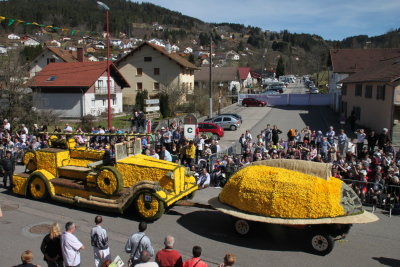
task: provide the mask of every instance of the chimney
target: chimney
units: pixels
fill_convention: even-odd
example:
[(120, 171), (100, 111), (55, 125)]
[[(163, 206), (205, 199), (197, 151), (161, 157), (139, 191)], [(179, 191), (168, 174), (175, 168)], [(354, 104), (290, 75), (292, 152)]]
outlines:
[(82, 47), (78, 47), (77, 50), (77, 58), (78, 62), (84, 62), (84, 51)]

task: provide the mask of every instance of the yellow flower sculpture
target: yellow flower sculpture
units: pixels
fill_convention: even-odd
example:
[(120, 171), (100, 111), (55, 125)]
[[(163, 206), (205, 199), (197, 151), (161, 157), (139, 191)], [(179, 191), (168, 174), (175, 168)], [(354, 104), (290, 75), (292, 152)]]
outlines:
[(239, 171), (232, 176), (219, 195), (219, 200), (238, 209), (251, 213), (272, 217), (298, 219), (335, 217), (346, 215), (341, 200), (343, 182), (337, 179), (332, 177), (327, 180), (299, 172), (274, 167), (262, 166), (249, 166)]
[(25, 191), (27, 180), (27, 178), (26, 177), (22, 177), (17, 175), (13, 175), (13, 192), (20, 195), (24, 195), (26, 194)]
[(33, 171), (37, 169), (37, 164), (35, 154), (33, 151), (29, 151), (24, 154), (23, 163), (26, 167), (28, 170)]

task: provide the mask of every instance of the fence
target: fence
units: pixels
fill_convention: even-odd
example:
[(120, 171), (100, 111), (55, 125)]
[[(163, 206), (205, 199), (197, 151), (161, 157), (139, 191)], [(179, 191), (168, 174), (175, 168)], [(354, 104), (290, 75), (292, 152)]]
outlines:
[(372, 212), (376, 212), (376, 208), (380, 208), (389, 211), (390, 218), (394, 209), (400, 209), (400, 186), (392, 185), (385, 185), (381, 183), (371, 182), (356, 180), (345, 179), (341, 179), (353, 189), (361, 199), (363, 205), (368, 205), (372, 206)]
[(328, 94), (283, 94), (277, 95), (255, 94), (239, 94), (239, 105), (244, 98), (255, 98), (255, 99), (267, 102), (268, 106), (311, 106), (329, 106), (331, 103), (331, 96)]

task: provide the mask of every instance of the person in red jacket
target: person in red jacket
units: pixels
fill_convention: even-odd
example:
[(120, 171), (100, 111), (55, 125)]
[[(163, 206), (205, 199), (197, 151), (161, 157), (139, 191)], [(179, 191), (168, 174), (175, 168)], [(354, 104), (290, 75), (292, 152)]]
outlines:
[(173, 248), (175, 241), (174, 237), (169, 235), (169, 236), (165, 237), (165, 241), (164, 242), (165, 248), (157, 252), (155, 261), (157, 262), (160, 267), (182, 267), (183, 263), (181, 255), (177, 250), (173, 249)]
[(190, 259), (185, 261), (183, 265), (183, 267), (208, 267), (208, 265), (200, 258), (202, 251), (201, 247), (199, 246), (194, 246), (192, 251), (193, 257)]

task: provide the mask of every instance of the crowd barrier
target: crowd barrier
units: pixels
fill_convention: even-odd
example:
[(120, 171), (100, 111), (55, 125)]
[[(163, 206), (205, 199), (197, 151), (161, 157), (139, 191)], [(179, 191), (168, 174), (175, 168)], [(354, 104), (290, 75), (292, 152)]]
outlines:
[(400, 209), (400, 203), (399, 199), (400, 195), (400, 186), (390, 185), (386, 185), (381, 183), (362, 181), (358, 180), (344, 179), (340, 179), (351, 187), (357, 193), (361, 200), (363, 205), (372, 206), (372, 212), (375, 212), (377, 208), (389, 211), (389, 217), (391, 217), (394, 209)]

